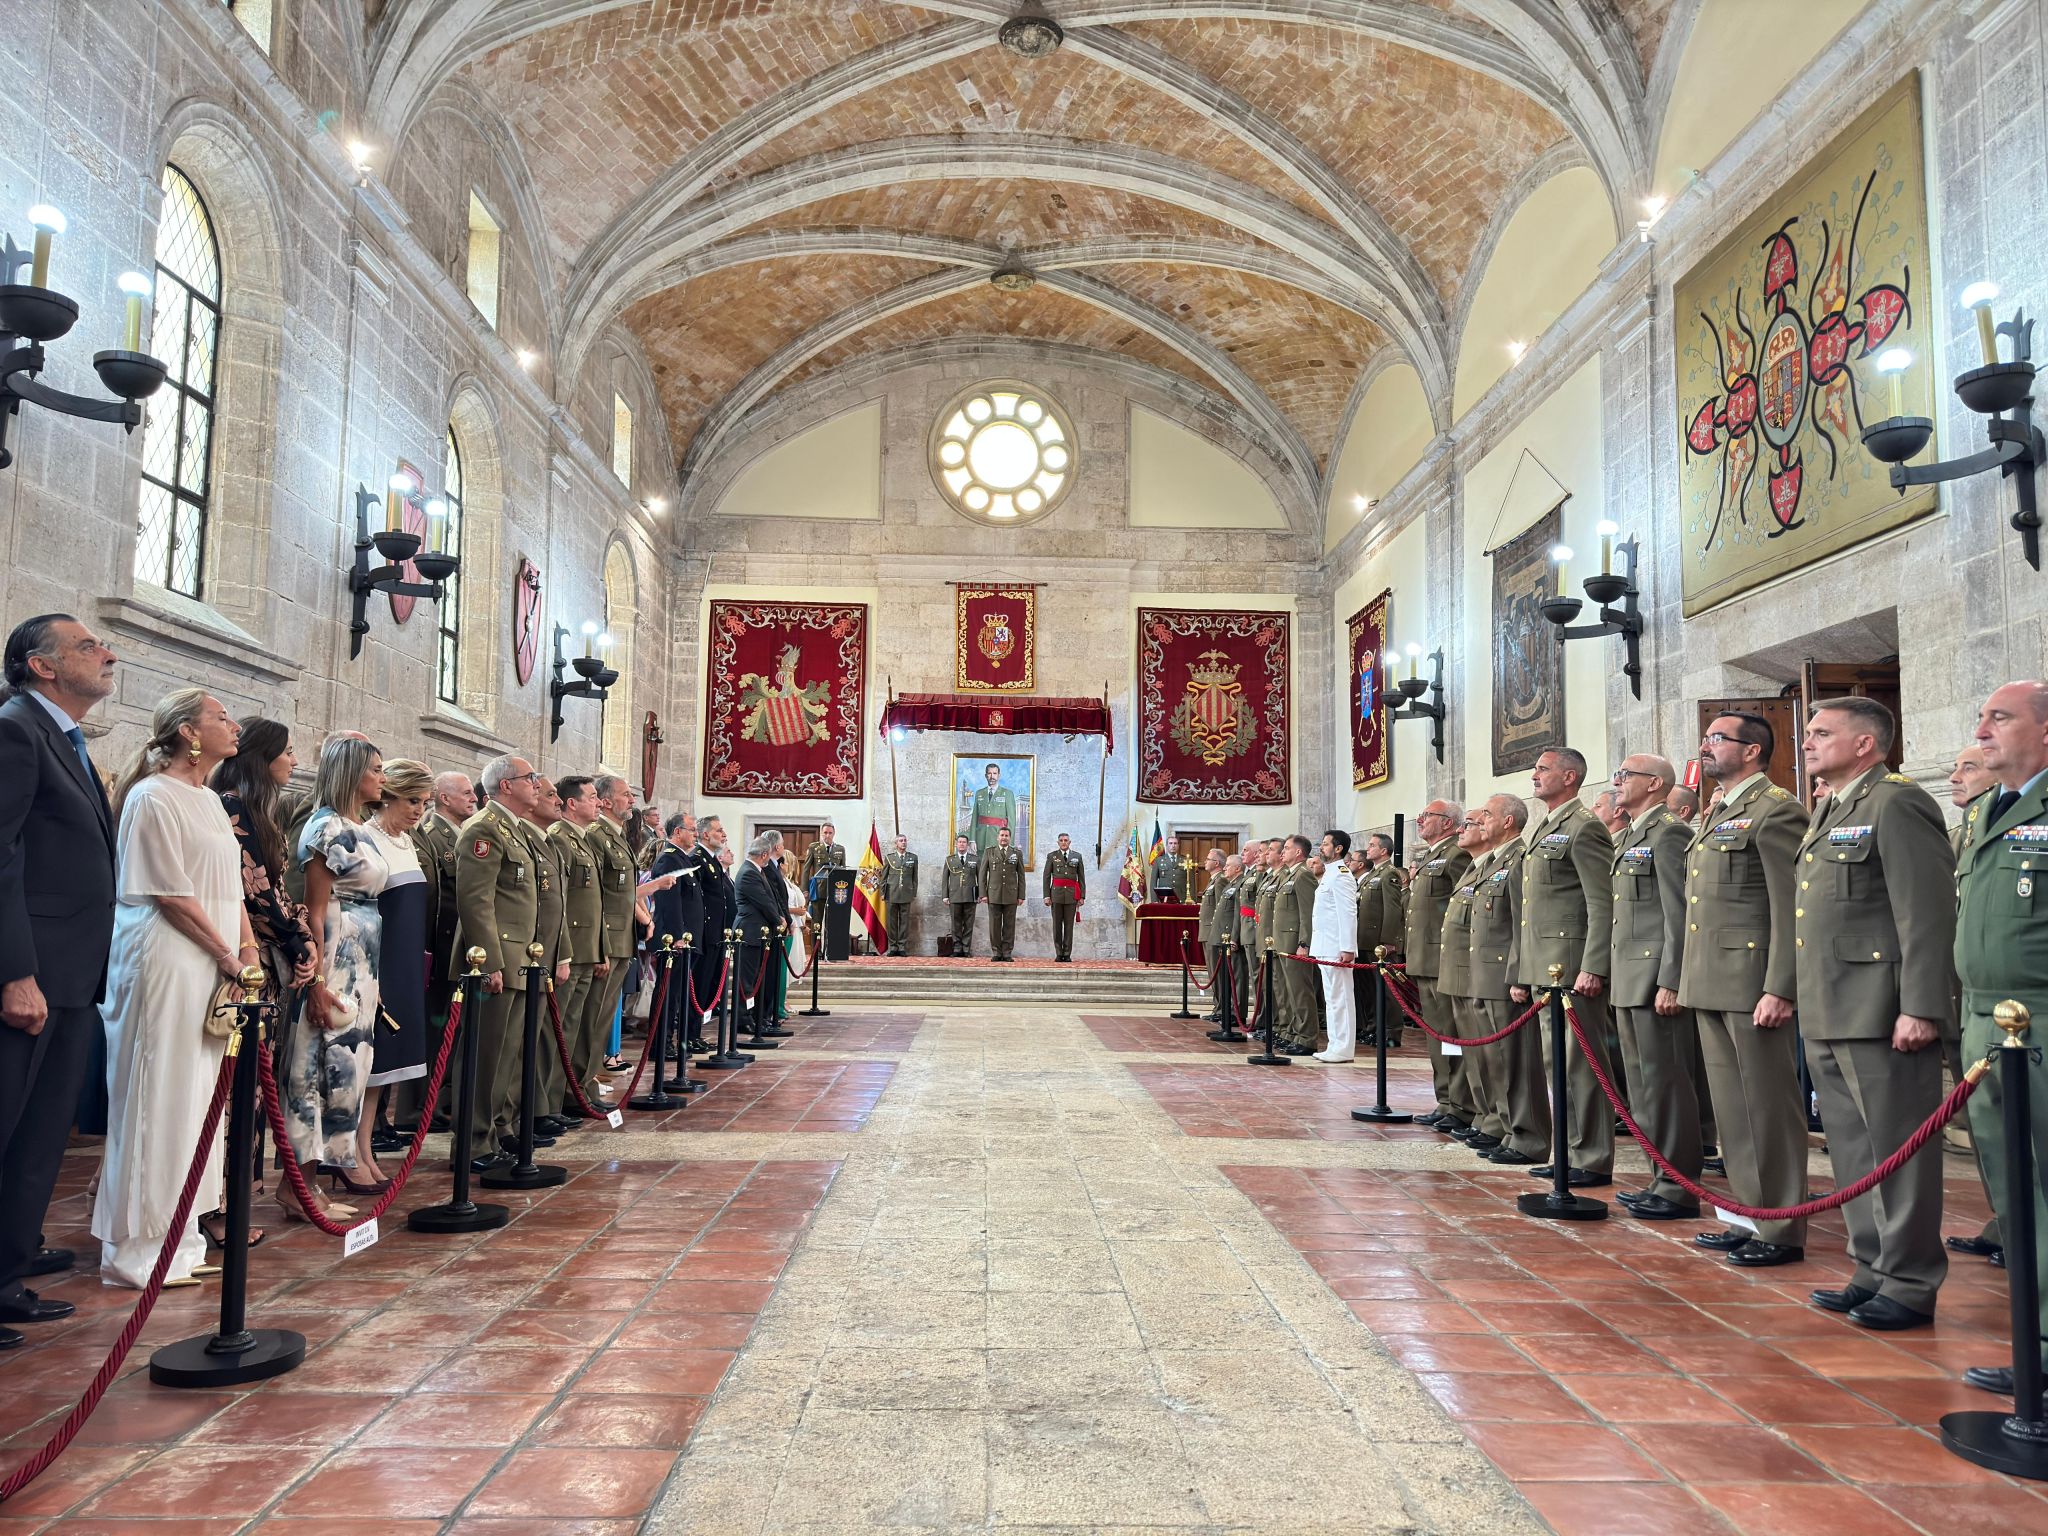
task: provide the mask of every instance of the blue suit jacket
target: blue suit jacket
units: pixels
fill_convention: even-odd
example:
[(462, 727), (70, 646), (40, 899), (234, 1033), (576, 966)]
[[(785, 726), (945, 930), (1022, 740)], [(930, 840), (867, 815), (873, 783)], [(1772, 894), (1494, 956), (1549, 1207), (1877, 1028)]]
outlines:
[(115, 832), (107, 799), (97, 777), (88, 773), (67, 738), (38, 700), (19, 694), (0, 706), (0, 983), (33, 975), (51, 1008), (87, 1007), (102, 1000), (108, 965), (115, 905)]

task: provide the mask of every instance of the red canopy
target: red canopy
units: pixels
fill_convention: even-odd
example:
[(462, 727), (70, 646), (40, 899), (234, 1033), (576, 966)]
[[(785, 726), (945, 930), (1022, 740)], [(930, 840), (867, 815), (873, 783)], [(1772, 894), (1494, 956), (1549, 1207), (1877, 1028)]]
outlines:
[(1111, 718), (1105, 699), (1080, 697), (1017, 697), (983, 694), (904, 694), (895, 696), (883, 710), (880, 727), (885, 734), (893, 729), (954, 731), (1001, 735), (1027, 734), (1102, 735), (1106, 750), (1113, 750)]

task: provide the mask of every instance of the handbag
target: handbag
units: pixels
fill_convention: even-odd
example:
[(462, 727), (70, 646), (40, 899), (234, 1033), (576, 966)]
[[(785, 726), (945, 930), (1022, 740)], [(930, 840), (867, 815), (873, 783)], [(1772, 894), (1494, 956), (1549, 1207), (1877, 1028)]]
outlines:
[(205, 1037), (225, 1040), (233, 1036), (239, 1024), (239, 1007), (243, 999), (244, 989), (239, 979), (220, 978), (211, 995), (203, 1021)]

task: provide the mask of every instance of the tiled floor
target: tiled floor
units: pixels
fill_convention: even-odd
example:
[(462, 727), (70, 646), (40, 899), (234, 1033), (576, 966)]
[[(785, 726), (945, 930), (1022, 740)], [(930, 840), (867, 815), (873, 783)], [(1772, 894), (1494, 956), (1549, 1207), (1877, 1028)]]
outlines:
[(1216, 1027), (1205, 1020), (1172, 1020), (1153, 1015), (1084, 1013), (1079, 1018), (1106, 1050), (1119, 1053), (1199, 1053), (1241, 1057), (1253, 1047), (1242, 1044), (1228, 1044), (1207, 1039), (1205, 1031)]
[[(839, 1167), (832, 1161), (589, 1163), (558, 1189), (491, 1197), (514, 1207), (506, 1227), (470, 1237), (413, 1234), (394, 1212), (378, 1245), (344, 1261), (339, 1241), (275, 1222), (251, 1258), (251, 1324), (302, 1331), (310, 1352), (299, 1369), (248, 1390), (178, 1391), (151, 1386), (145, 1370), (155, 1345), (211, 1330), (219, 1302), (215, 1286), (165, 1293), (117, 1383), (71, 1449), (0, 1513), (0, 1531), (70, 1533), (233, 1531), (300, 1532), (619, 1533), (631, 1531), (653, 1502)], [(126, 1320), (135, 1295), (78, 1274), (42, 1287), (80, 1307), (71, 1322), (32, 1329), (34, 1342), (1, 1365), (0, 1465), (10, 1469), (46, 1439)], [(81, 1220), (90, 1158), (72, 1158), (56, 1220)], [(445, 1198), (445, 1176), (408, 1191), (404, 1207)], [(83, 1239), (52, 1223), (53, 1238)]]
[[(755, 1064), (738, 1071), (708, 1071), (693, 1066), (691, 1076), (710, 1085), (692, 1097), (687, 1109), (637, 1115), (631, 1123), (636, 1131), (848, 1132), (861, 1129), (896, 1069), (892, 1062), (826, 1062), (785, 1060), (776, 1052), (759, 1052)], [(792, 1037), (788, 1047), (794, 1050), (800, 1043)], [(619, 1075), (621, 1086), (630, 1074)]]
[[(1131, 1064), (1128, 1069), (1173, 1121), (1189, 1136), (1303, 1140), (1400, 1140), (1430, 1135), (1424, 1128), (1354, 1122), (1349, 1111), (1374, 1103), (1374, 1061), (1368, 1054), (1336, 1067), (1304, 1059), (1285, 1067), (1250, 1067), (1243, 1060), (1250, 1046), (1223, 1047), (1238, 1059), (1228, 1065)], [(1388, 1107), (1413, 1114), (1434, 1107), (1427, 1057), (1410, 1044), (1389, 1055)], [(1211, 1045), (1198, 1034), (1175, 1049), (1191, 1051)]]
[(921, 1013), (856, 1013), (834, 1009), (828, 1017), (814, 1019), (792, 1016), (789, 1026), (794, 1032), (790, 1048), (811, 1051), (900, 1052), (908, 1048), (922, 1023)]

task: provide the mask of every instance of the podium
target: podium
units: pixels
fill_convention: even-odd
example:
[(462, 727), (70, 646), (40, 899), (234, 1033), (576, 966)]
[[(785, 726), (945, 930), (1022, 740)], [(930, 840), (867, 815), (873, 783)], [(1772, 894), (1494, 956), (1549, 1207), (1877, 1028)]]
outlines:
[(856, 870), (841, 866), (823, 869), (818, 876), (823, 896), (820, 924), (825, 960), (842, 963), (851, 957), (851, 901), (856, 882)]

